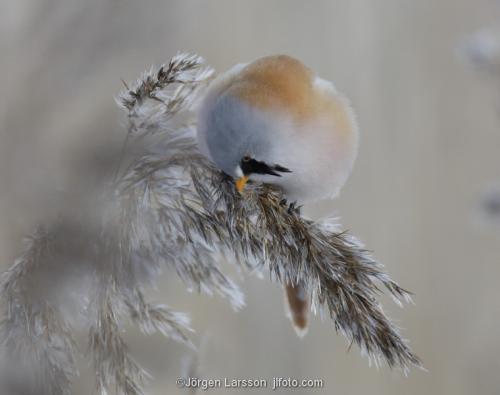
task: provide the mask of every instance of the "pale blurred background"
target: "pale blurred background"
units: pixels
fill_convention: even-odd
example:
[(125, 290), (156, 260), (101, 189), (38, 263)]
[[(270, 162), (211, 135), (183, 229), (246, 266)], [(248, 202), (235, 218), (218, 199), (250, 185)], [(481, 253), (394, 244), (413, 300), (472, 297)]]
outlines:
[[(148, 390), (152, 394), (186, 394), (174, 387), (190, 357), (203, 378), (322, 378), (325, 383), (323, 390), (294, 390), (294, 394), (491, 394), (500, 394), (500, 228), (484, 218), (480, 205), (482, 193), (500, 180), (500, 157), (499, 80), (474, 70), (457, 50), (466, 36), (480, 29), (500, 27), (500, 4), (492, 0), (329, 0), (309, 2), (296, 0), (198, 1), (64, 0), (0, 1), (0, 261), (5, 269), (20, 251), (22, 237), (54, 209), (54, 192), (67, 183), (78, 182), (79, 169), (92, 166), (102, 158), (88, 154), (123, 139), (122, 116), (112, 99), (122, 88), (120, 80), (132, 81), (148, 66), (166, 61), (179, 50), (197, 52), (218, 70), (268, 54), (285, 53), (300, 58), (325, 78), (330, 79), (351, 99), (361, 125), (362, 143), (356, 167), (340, 198), (305, 210), (314, 218), (334, 212), (342, 217), (343, 225), (361, 238), (397, 281), (415, 293), (415, 305), (401, 310), (385, 299), (386, 310), (403, 328), (403, 333), (423, 360), (428, 372), (414, 371), (407, 378), (386, 368), (370, 368), (354, 346), (349, 353), (344, 339), (336, 334), (330, 321), (314, 317), (308, 336), (299, 341), (283, 312), (282, 291), (278, 285), (248, 276), (239, 280), (247, 295), (247, 308), (236, 314), (225, 300), (187, 293), (174, 275), (166, 273), (153, 297), (192, 315), (195, 342), (201, 345), (197, 363), (189, 349), (159, 336), (147, 338), (133, 331), (127, 334), (135, 355), (155, 377)], [(82, 358), (82, 376), (75, 384), (75, 394), (90, 394), (92, 389), (87, 362)], [(218, 390), (209, 393), (260, 393), (256, 390)]]

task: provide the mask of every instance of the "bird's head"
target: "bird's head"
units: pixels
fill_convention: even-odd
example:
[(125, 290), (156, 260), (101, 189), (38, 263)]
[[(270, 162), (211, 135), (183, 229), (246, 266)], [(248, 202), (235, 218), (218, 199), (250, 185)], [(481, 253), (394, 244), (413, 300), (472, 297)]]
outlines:
[(281, 177), (283, 173), (289, 173), (292, 171), (287, 168), (278, 164), (269, 164), (264, 161), (260, 161), (254, 158), (250, 154), (245, 154), (241, 159), (239, 164), (236, 169), (236, 182), (235, 180), (236, 189), (241, 193), (247, 183), (252, 177), (265, 175), (277, 177)]

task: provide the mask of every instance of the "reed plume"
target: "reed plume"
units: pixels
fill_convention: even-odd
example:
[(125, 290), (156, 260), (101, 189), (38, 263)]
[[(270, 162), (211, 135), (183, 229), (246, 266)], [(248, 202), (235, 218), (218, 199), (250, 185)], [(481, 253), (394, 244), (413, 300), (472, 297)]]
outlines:
[[(286, 205), (280, 191), (262, 184), (249, 184), (244, 195), (236, 193), (232, 179), (220, 171), (198, 151), (195, 138), (195, 126), (191, 111), (198, 95), (213, 75), (213, 70), (205, 65), (199, 56), (179, 53), (167, 64), (146, 73), (132, 86), (127, 85), (117, 101), (127, 114), (126, 143), (112, 177), (99, 191), (93, 203), (74, 216), (61, 215), (57, 221), (39, 228), (30, 238), (26, 251), (4, 275), (0, 294), (4, 311), (2, 326), (3, 353), (7, 356), (16, 356), (20, 367), (33, 360), (29, 368), (37, 372), (35, 383), (21, 383), (36, 389), (29, 393), (58, 395), (71, 393), (71, 381), (78, 372), (74, 359), (77, 348), (72, 337), (78, 327), (88, 331), (89, 354), (95, 368), (97, 393), (140, 394), (148, 376), (134, 360), (121, 333), (121, 327), (127, 319), (147, 334), (157, 332), (189, 345), (189, 321), (186, 315), (172, 311), (165, 305), (148, 301), (143, 291), (165, 268), (174, 271), (188, 288), (219, 295), (228, 299), (236, 309), (243, 307), (243, 295), (234, 282), (221, 271), (220, 261), (224, 258), (246, 269), (268, 271), (272, 279), (283, 284), (300, 284), (308, 290), (315, 310), (324, 309), (329, 313), (335, 328), (377, 363), (383, 360), (391, 367), (399, 367), (406, 373), (411, 366), (420, 366), (420, 362), (383, 311), (377, 298), (384, 288), (398, 304), (410, 300), (410, 295), (383, 272), (382, 267), (355, 237), (340, 230), (336, 220), (311, 221)], [(80, 294), (68, 309), (68, 298), (61, 296), (65, 283), (75, 294), (74, 282), (78, 282)]]

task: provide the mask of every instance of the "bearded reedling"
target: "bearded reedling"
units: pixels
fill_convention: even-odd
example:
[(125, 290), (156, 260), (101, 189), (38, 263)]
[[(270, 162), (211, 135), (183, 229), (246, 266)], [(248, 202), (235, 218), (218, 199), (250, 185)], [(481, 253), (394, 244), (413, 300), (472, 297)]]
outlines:
[[(198, 113), (198, 139), (200, 150), (223, 171), (234, 178), (237, 190), (242, 194), (247, 182), (256, 181), (273, 185), (281, 189), (289, 201), (305, 202), (335, 197), (349, 176), (357, 153), (358, 131), (356, 120), (348, 102), (335, 88), (333, 84), (315, 75), (313, 71), (294, 58), (282, 54), (262, 58), (248, 64), (237, 64), (212, 82), (200, 105)], [(288, 283), (285, 288), (291, 319), (298, 334), (306, 334), (310, 307), (310, 296), (301, 284)]]

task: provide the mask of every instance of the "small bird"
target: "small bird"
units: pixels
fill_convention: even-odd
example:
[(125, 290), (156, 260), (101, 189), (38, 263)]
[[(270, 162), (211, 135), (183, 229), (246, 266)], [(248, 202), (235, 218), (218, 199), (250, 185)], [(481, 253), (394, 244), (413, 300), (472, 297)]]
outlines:
[[(235, 179), (235, 188), (242, 194), (246, 184), (253, 181), (271, 184), (280, 188), (288, 201), (306, 202), (336, 197), (351, 171), (357, 154), (358, 140), (358, 129), (356, 119), (348, 101), (336, 89), (332, 83), (319, 77), (310, 69), (298, 60), (286, 55), (274, 55), (261, 58), (247, 64), (237, 64), (212, 81), (200, 103), (197, 115), (198, 126), (197, 135), (200, 150), (224, 172)], [(298, 334), (306, 334), (310, 307), (310, 296), (300, 284), (286, 284), (285, 291), (291, 320)]]

